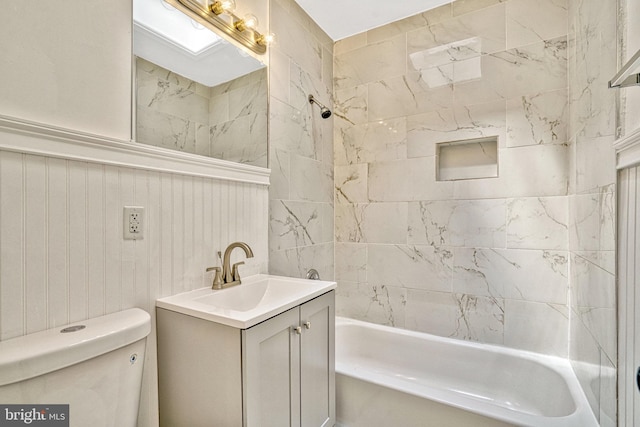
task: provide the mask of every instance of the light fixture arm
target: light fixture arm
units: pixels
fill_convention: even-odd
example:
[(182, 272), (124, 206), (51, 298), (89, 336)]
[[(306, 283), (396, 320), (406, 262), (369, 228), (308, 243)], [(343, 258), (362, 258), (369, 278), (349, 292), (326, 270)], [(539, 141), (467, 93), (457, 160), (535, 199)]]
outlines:
[(218, 1), (215, 1), (210, 5), (209, 10), (215, 14), (215, 15), (219, 15), (225, 12), (226, 10), (222, 3), (223, 2), (216, 0)]
[(245, 21), (241, 19), (242, 20), (239, 20), (234, 23), (234, 27), (239, 31), (242, 32), (246, 30), (247, 28), (245, 24)]

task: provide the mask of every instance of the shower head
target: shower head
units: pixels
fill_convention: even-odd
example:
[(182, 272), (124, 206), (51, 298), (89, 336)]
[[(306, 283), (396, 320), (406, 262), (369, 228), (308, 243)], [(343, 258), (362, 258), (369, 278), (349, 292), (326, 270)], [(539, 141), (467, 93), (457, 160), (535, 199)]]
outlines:
[(324, 119), (326, 119), (330, 117), (332, 113), (327, 107), (322, 107), (321, 110), (321, 117)]
[(330, 117), (332, 113), (328, 108), (316, 100), (313, 95), (309, 95), (308, 98), (310, 104), (317, 104), (320, 108), (321, 116), (324, 120)]

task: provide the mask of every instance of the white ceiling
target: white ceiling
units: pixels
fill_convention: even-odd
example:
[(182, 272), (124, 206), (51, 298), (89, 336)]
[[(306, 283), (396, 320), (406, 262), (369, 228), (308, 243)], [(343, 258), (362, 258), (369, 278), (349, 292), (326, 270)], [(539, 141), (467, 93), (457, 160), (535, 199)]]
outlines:
[(417, 14), (451, 2), (453, 0), (295, 0), (327, 34), (335, 41)]

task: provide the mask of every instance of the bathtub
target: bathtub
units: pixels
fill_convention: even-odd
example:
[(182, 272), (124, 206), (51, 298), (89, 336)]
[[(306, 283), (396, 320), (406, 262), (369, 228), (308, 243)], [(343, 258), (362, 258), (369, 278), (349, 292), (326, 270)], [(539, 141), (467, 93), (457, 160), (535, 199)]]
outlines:
[(598, 425), (585, 396), (567, 360), (548, 356), (491, 345), (474, 343), (336, 317), (336, 406), (338, 426), (353, 427), (399, 426), (406, 427), (463, 427), (500, 426), (589, 427)]

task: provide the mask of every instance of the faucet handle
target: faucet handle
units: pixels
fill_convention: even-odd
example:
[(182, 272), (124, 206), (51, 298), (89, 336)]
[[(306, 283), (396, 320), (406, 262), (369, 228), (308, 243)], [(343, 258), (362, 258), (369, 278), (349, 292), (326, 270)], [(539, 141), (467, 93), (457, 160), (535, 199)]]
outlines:
[(216, 266), (217, 267), (210, 267), (206, 269), (207, 272), (211, 271), (215, 271), (214, 276), (214, 278), (212, 284), (212, 289), (222, 289), (223, 285), (222, 272), (220, 267)]
[(240, 277), (238, 269), (239, 264), (240, 265), (244, 265), (245, 263), (243, 260), (232, 265), (232, 276), (234, 281), (239, 281), (240, 283)]

